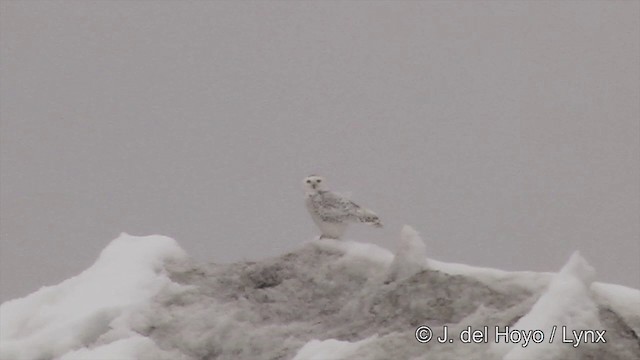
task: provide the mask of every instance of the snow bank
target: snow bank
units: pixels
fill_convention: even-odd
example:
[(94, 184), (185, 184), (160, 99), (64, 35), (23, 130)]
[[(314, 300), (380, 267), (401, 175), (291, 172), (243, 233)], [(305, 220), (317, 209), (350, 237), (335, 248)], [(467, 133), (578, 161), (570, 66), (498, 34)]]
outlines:
[[(426, 260), (424, 244), (415, 230), (405, 226), (395, 254), (374, 244), (323, 239), (305, 243), (293, 251), (273, 258), (229, 264), (198, 263), (188, 258), (173, 240), (160, 236), (134, 237), (124, 234), (107, 247), (93, 266), (81, 274), (58, 285), (40, 290), (24, 298), (0, 305), (0, 358), (8, 360), (54, 359), (59, 360), (137, 360), (338, 359), (489, 360), (560, 359), (564, 360), (593, 359), (621, 360), (640, 359), (640, 343), (638, 339), (640, 291), (608, 284), (592, 284), (594, 270), (576, 253), (558, 273), (511, 272)], [(568, 344), (531, 344), (525, 349), (518, 343), (495, 345), (492, 336), (488, 343), (464, 344), (457, 335), (470, 326), (476, 329), (510, 326), (514, 329), (542, 329), (547, 337), (553, 324), (571, 329), (606, 329), (607, 344), (575, 348)], [(439, 337), (445, 324), (453, 341), (421, 343), (414, 338), (417, 326), (430, 326)], [(394, 275), (393, 281), (384, 281), (390, 274)]]
[(556, 327), (557, 339), (544, 341), (538, 344), (531, 342), (524, 346), (524, 341), (507, 343), (504, 340), (494, 345), (494, 351), (504, 354), (504, 360), (538, 360), (569, 359), (578, 352), (561, 341), (563, 328), (570, 334), (572, 330), (593, 329), (602, 329), (598, 317), (598, 309), (591, 297), (590, 287), (595, 275), (595, 271), (578, 252), (575, 252), (557, 275), (552, 280), (546, 292), (541, 296), (528, 313), (517, 321), (511, 328), (517, 330), (531, 331), (540, 330), (551, 338), (552, 328)]
[[(57, 285), (43, 288), (23, 298), (7, 301), (0, 306), (0, 359), (47, 359), (61, 357), (71, 359), (91, 359), (108, 357), (122, 359), (135, 357), (135, 353), (144, 342), (148, 346), (148, 339), (129, 341), (125, 340), (135, 335), (127, 327), (127, 320), (136, 307), (145, 303), (157, 293), (167, 287), (176, 287), (163, 272), (163, 264), (170, 259), (184, 259), (186, 255), (173, 239), (161, 236), (134, 237), (123, 233), (106, 247), (92, 266), (80, 274)], [(102, 346), (94, 349), (82, 349), (85, 345), (97, 343)]]
[(157, 348), (154, 342), (149, 338), (138, 335), (134, 335), (127, 338), (114, 341), (107, 344), (94, 347), (90, 349), (85, 347), (68, 352), (58, 359), (60, 360), (81, 360), (96, 359), (139, 360), (141, 354), (155, 351)]
[(597, 301), (603, 305), (609, 307), (622, 316), (638, 335), (640, 332), (640, 290), (614, 284), (598, 283), (597, 282), (592, 284), (591, 288)]
[(552, 273), (525, 271), (507, 271), (499, 269), (482, 267), (456, 263), (444, 262), (433, 259), (429, 259), (429, 265), (431, 269), (441, 271), (448, 274), (466, 276), (474, 278), (495, 289), (506, 291), (513, 288), (518, 288), (533, 292), (544, 291), (553, 275)]
[(345, 257), (356, 261), (363, 261), (380, 265), (387, 266), (393, 261), (394, 255), (388, 250), (374, 244), (351, 241), (346, 241), (330, 239), (313, 240), (311, 244), (321, 249), (332, 251), (338, 251), (344, 254)]

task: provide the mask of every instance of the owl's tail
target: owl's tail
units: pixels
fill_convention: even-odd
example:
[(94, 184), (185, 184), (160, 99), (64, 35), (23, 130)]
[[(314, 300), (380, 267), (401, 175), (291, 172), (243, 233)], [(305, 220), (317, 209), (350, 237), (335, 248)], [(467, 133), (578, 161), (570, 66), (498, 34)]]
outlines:
[(358, 215), (358, 220), (363, 223), (376, 227), (380, 228), (384, 227), (378, 216), (372, 211), (368, 209), (362, 208), (361, 208)]

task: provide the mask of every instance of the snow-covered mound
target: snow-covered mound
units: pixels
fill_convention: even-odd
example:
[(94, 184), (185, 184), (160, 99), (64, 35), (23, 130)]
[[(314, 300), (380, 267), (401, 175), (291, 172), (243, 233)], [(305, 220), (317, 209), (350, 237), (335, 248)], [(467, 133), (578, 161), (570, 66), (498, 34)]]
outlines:
[[(602, 325), (599, 320), (599, 314), (596, 305), (588, 292), (596, 271), (576, 252), (564, 267), (552, 280), (547, 289), (537, 301), (528, 313), (519, 319), (511, 328), (518, 331), (534, 329), (553, 329), (553, 325), (562, 324), (566, 332), (578, 331), (582, 329), (602, 329)], [(505, 360), (541, 360), (559, 358), (565, 359), (580, 358), (581, 352), (576, 351), (572, 348), (564, 346), (562, 342), (552, 342), (544, 341), (527, 343), (525, 338), (518, 341), (493, 343), (493, 350), (503, 356)], [(584, 343), (583, 347), (592, 346)]]
[[(123, 235), (106, 248), (96, 263), (85, 272), (56, 286), (42, 289), (28, 297), (1, 304), (0, 359), (15, 359), (291, 359), (302, 360), (323, 359), (559, 359), (640, 359), (640, 291), (615, 285), (592, 283), (593, 269), (576, 253), (559, 273), (508, 272), (427, 260), (425, 244), (412, 228), (403, 229), (396, 255), (375, 245), (348, 241), (316, 240), (303, 244), (295, 251), (270, 259), (224, 265), (199, 263), (187, 258), (173, 240), (161, 237), (136, 238)], [(495, 344), (495, 326), (504, 331), (506, 326), (525, 332), (539, 329), (545, 340), (537, 345), (534, 340)], [(561, 328), (567, 326), (569, 338), (572, 330), (604, 330), (603, 343), (595, 334), (588, 343), (563, 342)], [(459, 340), (462, 333), (484, 330), (486, 334), (474, 345)], [(428, 325), (434, 333), (427, 343), (416, 341), (416, 328)], [(449, 339), (440, 344), (437, 340), (446, 325)], [(553, 326), (557, 327), (555, 339), (548, 343)]]
[(179, 286), (168, 279), (163, 265), (169, 260), (185, 260), (186, 255), (173, 239), (161, 236), (135, 237), (123, 233), (103, 250), (95, 264), (80, 274), (55, 286), (42, 288), (26, 297), (5, 302), (0, 307), (0, 359), (49, 359), (53, 358), (70, 359), (135, 359), (138, 351), (148, 351), (153, 345), (153, 341), (132, 331), (129, 322), (136, 310), (149, 305), (153, 296), (160, 292), (170, 292)]

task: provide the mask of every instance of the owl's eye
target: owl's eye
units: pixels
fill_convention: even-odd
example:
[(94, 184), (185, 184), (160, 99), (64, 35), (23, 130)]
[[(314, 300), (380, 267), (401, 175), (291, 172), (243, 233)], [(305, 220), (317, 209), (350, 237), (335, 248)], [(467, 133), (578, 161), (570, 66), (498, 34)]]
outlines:
[(311, 180), (306, 180), (307, 183), (311, 183)]
[(318, 179), (317, 182), (319, 183), (323, 180), (320, 179)]

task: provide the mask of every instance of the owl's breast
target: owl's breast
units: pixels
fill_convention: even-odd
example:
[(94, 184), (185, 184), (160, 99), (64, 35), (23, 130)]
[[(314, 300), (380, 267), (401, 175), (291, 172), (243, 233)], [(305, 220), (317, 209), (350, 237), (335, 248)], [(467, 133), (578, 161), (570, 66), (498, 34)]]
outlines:
[(319, 204), (313, 196), (310, 196), (305, 199), (305, 204), (309, 213), (316, 224), (321, 225), (322, 221), (319, 211)]

